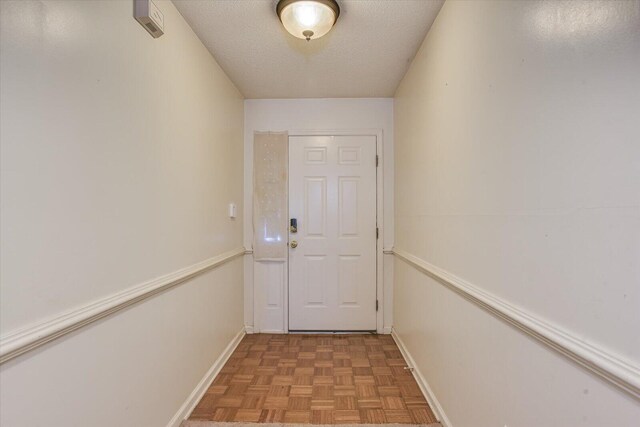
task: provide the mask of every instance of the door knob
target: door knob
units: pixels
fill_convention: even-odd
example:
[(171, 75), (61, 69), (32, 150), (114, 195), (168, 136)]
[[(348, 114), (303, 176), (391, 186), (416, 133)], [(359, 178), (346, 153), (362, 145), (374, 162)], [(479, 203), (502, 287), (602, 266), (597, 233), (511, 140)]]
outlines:
[(298, 242), (296, 240), (292, 240), (290, 243), (290, 247), (292, 248), (296, 248), (298, 246)]

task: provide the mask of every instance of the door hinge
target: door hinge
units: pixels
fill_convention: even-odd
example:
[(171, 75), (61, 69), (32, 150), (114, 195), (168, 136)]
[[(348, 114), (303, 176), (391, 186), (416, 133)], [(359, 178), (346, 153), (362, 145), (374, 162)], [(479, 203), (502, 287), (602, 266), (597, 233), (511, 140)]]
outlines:
[(379, 165), (379, 157), (380, 156), (376, 155), (376, 167), (380, 166)]
[(376, 227), (376, 239), (379, 239), (379, 229), (380, 228)]
[(377, 299), (376, 301), (376, 311), (378, 311), (379, 307), (379, 303)]

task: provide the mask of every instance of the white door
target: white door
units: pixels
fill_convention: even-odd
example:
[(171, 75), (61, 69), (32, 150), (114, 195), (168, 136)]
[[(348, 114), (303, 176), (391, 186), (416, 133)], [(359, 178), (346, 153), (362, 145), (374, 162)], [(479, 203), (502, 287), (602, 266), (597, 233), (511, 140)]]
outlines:
[(317, 330), (339, 331), (376, 330), (376, 136), (291, 136), (289, 140), (289, 217), (297, 219), (297, 233), (289, 232), (289, 330)]

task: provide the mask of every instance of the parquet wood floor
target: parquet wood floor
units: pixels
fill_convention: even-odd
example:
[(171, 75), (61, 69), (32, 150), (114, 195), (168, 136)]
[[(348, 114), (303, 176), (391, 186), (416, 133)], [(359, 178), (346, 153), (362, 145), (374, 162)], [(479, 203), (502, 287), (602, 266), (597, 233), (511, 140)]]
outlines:
[(374, 424), (393, 423), (426, 424), (437, 422), (411, 373), (404, 369), (407, 365), (391, 336), (355, 334), (351, 335), (253, 334), (244, 338), (191, 414), (190, 418), (226, 422), (299, 423), (320, 424)]

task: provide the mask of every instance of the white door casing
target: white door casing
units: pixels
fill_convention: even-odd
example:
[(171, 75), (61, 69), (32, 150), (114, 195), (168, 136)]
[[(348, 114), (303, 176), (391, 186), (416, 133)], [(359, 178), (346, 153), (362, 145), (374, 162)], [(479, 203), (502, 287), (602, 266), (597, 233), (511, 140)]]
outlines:
[(298, 242), (296, 248), (289, 247), (289, 330), (376, 330), (376, 261), (377, 257), (376, 244), (376, 159), (377, 145), (376, 136), (356, 135), (330, 136), (289, 136), (289, 215), (298, 221), (298, 233), (289, 233), (289, 240)]

